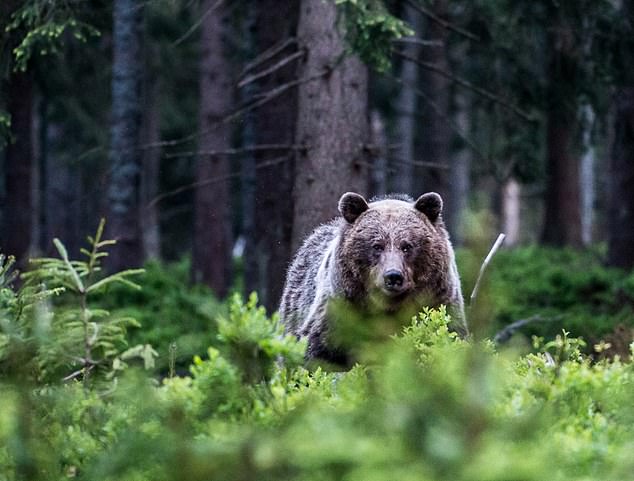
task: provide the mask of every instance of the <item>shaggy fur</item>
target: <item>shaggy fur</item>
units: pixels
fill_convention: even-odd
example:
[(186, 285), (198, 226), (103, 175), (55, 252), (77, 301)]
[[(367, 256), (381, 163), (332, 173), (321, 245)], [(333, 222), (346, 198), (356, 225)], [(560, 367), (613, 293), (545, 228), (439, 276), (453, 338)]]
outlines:
[[(320, 226), (307, 238), (297, 254), (289, 270), (279, 312), (286, 331), (308, 339), (307, 358), (319, 358), (338, 363), (345, 363), (346, 353), (327, 343), (329, 327), (336, 319), (329, 319), (328, 304), (332, 299), (343, 299), (362, 313), (380, 313), (390, 316), (399, 316), (418, 311), (425, 306), (435, 307), (445, 303), (453, 320), (453, 328), (463, 337), (467, 333), (460, 282), (449, 237), (441, 217), (442, 201), (438, 194), (428, 193), (413, 201), (410, 197), (400, 194), (374, 199), (368, 204), (359, 194), (347, 193), (340, 200), (339, 209), (342, 216)], [(398, 272), (399, 286), (389, 286), (386, 275)]]

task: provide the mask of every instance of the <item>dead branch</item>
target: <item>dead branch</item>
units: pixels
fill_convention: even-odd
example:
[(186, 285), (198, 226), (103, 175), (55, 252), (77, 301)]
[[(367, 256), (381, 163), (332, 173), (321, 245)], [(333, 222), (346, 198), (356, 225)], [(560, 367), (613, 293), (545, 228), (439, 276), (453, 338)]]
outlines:
[(173, 46), (177, 46), (190, 36), (204, 21), (207, 17), (217, 9), (225, 0), (219, 0), (209, 8), (184, 34), (172, 43)]
[[(240, 176), (241, 172), (236, 172), (220, 176), (217, 176), (191, 183), (177, 188), (159, 195), (154, 198), (147, 204), (146, 208), (151, 208), (161, 201), (165, 199), (187, 191), (196, 189), (200, 187), (232, 179)], [(258, 164), (255, 167), (256, 170), (275, 165), (288, 161), (289, 157), (288, 155), (282, 157), (278, 157)]]
[(524, 119), (530, 122), (534, 120), (532, 116), (513, 104), (491, 92), (475, 85), (472, 83), (443, 69), (432, 63), (423, 61), (395, 49), (394, 53), (405, 60), (415, 63), (421, 67), (438, 74), (450, 80), (455, 83), (464, 87), (483, 97), (500, 105)]
[(301, 145), (285, 144), (262, 144), (258, 145), (244, 147), (220, 150), (203, 150), (179, 152), (164, 154), (163, 157), (167, 159), (200, 156), (208, 157), (225, 155), (230, 156), (237, 156), (255, 152), (285, 150), (292, 150), (296, 151), (305, 149), (305, 147)]
[(465, 134), (461, 130), (429, 96), (424, 92), (415, 86), (404, 82), (399, 78), (390, 74), (385, 74), (386, 77), (401, 85), (404, 85), (411, 89), (415, 94), (423, 99), (432, 109), (439, 118), (449, 126), (454, 133), (459, 137), (480, 157), (485, 160), (488, 159), (475, 143)]
[(506, 343), (512, 336), (517, 331), (524, 326), (532, 323), (539, 322), (554, 321), (562, 318), (563, 316), (558, 316), (547, 318), (545, 318), (540, 315), (535, 315), (528, 318), (518, 320), (506, 326), (501, 330), (495, 334), (493, 341), (498, 345)]
[(417, 37), (402, 37), (400, 38), (393, 39), (394, 42), (401, 43), (408, 43), (417, 45), (421, 46), (432, 47), (439, 47), (443, 45), (443, 42), (439, 40), (427, 40), (421, 39)]
[(413, 0), (406, 0), (409, 5), (416, 10), (444, 28), (450, 30), (463, 36), (471, 40), (480, 41), (480, 38), (476, 35), (441, 18), (434, 13), (423, 6), (419, 3)]
[(481, 266), (475, 285), (470, 297), (470, 308), (472, 309), (475, 304), (475, 302), (484, 273), (488, 266), (491, 260), (499, 248), (502, 244), (506, 236), (504, 233), (500, 233), (488, 254), (484, 260)]
[(279, 61), (270, 67), (260, 72), (248, 76), (239, 82), (237, 86), (241, 88), (272, 73), (304, 55), (304, 51), (297, 51)]
[(295, 37), (291, 37), (281, 42), (274, 45), (260, 54), (254, 59), (245, 66), (242, 71), (239, 75), (239, 78), (243, 78), (247, 73), (255, 69), (256, 67), (274, 57), (288, 47), (292, 45), (296, 44), (297, 40)]

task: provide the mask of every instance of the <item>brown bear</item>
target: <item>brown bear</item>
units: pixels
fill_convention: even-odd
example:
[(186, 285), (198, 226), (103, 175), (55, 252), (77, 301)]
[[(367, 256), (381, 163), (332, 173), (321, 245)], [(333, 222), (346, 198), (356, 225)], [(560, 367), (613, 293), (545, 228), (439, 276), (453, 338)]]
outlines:
[(409, 316), (406, 321), (426, 306), (435, 307), (445, 304), (452, 319), (453, 329), (463, 336), (467, 333), (460, 282), (452, 246), (441, 216), (442, 202), (440, 195), (432, 192), (421, 195), (416, 201), (403, 194), (390, 195), (367, 202), (361, 195), (349, 192), (343, 195), (338, 203), (341, 216), (326, 224), (319, 226), (303, 243), (289, 269), (280, 307), (280, 315), (286, 331), (308, 340), (307, 359), (320, 358), (331, 362), (345, 364), (347, 360), (346, 352), (332, 343), (329, 335), (336, 320), (329, 306), (333, 300), (340, 299), (363, 315), (372, 313), (387, 316)]

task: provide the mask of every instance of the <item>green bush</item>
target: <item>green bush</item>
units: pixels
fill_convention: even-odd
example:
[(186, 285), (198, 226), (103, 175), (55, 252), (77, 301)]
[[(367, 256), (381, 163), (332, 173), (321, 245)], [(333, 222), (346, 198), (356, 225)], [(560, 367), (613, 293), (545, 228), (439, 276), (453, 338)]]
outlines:
[[(604, 267), (601, 253), (595, 250), (580, 251), (532, 246), (498, 251), (486, 273), (488, 290), (481, 296), (488, 305), (492, 321), (489, 330), (490, 335), (511, 322), (536, 316), (543, 321), (531, 323), (521, 330), (525, 333), (551, 337), (565, 329), (575, 336), (594, 341), (610, 333), (619, 324), (634, 327), (634, 274)], [(468, 254), (463, 252), (460, 256), (463, 266), (469, 263)]]

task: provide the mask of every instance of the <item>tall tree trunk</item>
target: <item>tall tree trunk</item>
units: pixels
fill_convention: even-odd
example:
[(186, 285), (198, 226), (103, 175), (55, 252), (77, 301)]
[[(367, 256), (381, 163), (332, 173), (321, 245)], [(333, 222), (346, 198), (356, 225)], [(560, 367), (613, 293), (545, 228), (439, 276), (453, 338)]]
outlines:
[(160, 81), (146, 76), (144, 98), (144, 104), (142, 126), (142, 143), (148, 145), (142, 152), (142, 170), (140, 191), (141, 203), (141, 222), (144, 259), (160, 259), (160, 238), (158, 205), (151, 202), (159, 193), (159, 180), (161, 153), (161, 149), (156, 145), (160, 140)]
[(520, 215), (521, 211), (521, 187), (517, 180), (512, 177), (506, 180), (502, 186), (501, 199), (502, 227), (502, 232), (506, 234), (505, 243), (506, 247), (512, 247), (519, 243), (521, 219)]
[(574, 89), (578, 61), (574, 51), (574, 38), (569, 26), (560, 23), (550, 36), (551, 53), (548, 70), (549, 84), (547, 120), (547, 178), (543, 243), (559, 246), (567, 245), (575, 247), (582, 247), (580, 175), (579, 159), (573, 149), (577, 134), (577, 110), (575, 106)]
[(300, 68), (300, 78), (307, 79), (316, 76), (314, 80), (304, 82), (299, 87), (298, 96), (297, 143), (306, 146), (306, 150), (298, 152), (294, 190), (293, 245), (296, 250), (303, 238), (317, 225), (336, 215), (338, 198), (347, 191), (355, 191), (364, 195), (368, 189), (369, 173), (366, 148), (369, 132), (367, 107), (368, 99), (368, 76), (367, 69), (356, 56), (344, 56), (346, 46), (337, 25), (338, 17), (334, 1), (312, 0), (301, 0), (298, 30), (299, 47), (305, 50), (306, 55)]
[(4, 236), (1, 251), (6, 254), (15, 256), (21, 267), (25, 267), (32, 240), (32, 211), (33, 207), (32, 190), (33, 157), (32, 134), (33, 81), (30, 73), (16, 72), (10, 75), (8, 83), (8, 112), (11, 117), (11, 129), (14, 139), (6, 148), (5, 157), (5, 174), (6, 190), (4, 214)]
[[(407, 60), (401, 61), (400, 77), (402, 84), (396, 102), (396, 141), (399, 147), (396, 151), (396, 155), (393, 182), (393, 190), (411, 195), (417, 196), (414, 185), (415, 171), (414, 167), (415, 153), (416, 128), (419, 123), (415, 116), (417, 112), (418, 97), (414, 90), (417, 86), (419, 78), (418, 67), (414, 62)], [(403, 7), (403, 19), (420, 37), (422, 28), (422, 19), (420, 13), (406, 1)], [(419, 53), (419, 46), (414, 43), (407, 43), (403, 49), (405, 54), (413, 58), (417, 58)]]
[(632, 187), (634, 183), (634, 85), (620, 88), (615, 96), (615, 102), (616, 109), (614, 131), (614, 138), (611, 156), (609, 181), (610, 193), (608, 215), (608, 265), (629, 269), (634, 268), (634, 191)]
[[(447, 206), (448, 218), (451, 222), (450, 228), (452, 233), (452, 239), (455, 245), (461, 245), (464, 239), (464, 215), (468, 206), (469, 197), (471, 184), (470, 179), (472, 152), (466, 144), (462, 141), (460, 149), (456, 151), (451, 160), (450, 171), (450, 192)], [(455, 92), (455, 122), (459, 129), (466, 135), (470, 135), (470, 107), (469, 96), (464, 92)]]
[[(277, 150), (268, 152), (256, 152), (255, 160), (257, 165), (254, 224), (257, 235), (252, 248), (247, 249), (246, 284), (248, 290), (258, 290), (261, 302), (268, 310), (276, 310), (282, 292), (286, 269), (290, 261), (293, 209), (292, 194), (294, 167), (294, 150), (282, 151)], [(255, 144), (293, 144), (297, 107), (297, 91), (292, 91), (269, 102), (258, 109), (255, 114)], [(295, 35), (299, 10), (298, 2), (280, 2), (276, 0), (259, 0), (257, 4), (258, 11), (256, 23), (257, 46), (260, 54), (270, 48), (284, 43)], [(297, 74), (296, 63), (291, 63), (259, 81), (258, 90), (264, 92), (294, 80)], [(260, 66), (261, 71), (297, 51), (294, 43)]]
[(387, 194), (387, 176), (388, 166), (387, 157), (388, 153), (387, 151), (388, 145), (385, 129), (385, 124), (379, 110), (372, 110), (370, 117), (371, 141), (373, 148), (372, 169), (370, 183), (370, 194), (374, 196), (379, 196)]
[[(424, 79), (426, 92), (439, 111), (427, 105), (422, 129), (423, 143), (422, 160), (447, 166), (451, 165), (450, 149), (452, 134), (446, 119), (451, 118), (450, 107), (450, 84), (446, 78), (433, 72), (427, 72)], [(449, 231), (453, 235), (455, 231), (455, 220), (452, 215), (451, 178), (449, 169), (418, 169), (418, 178), (422, 179), (415, 188), (421, 191), (425, 190), (438, 192), (443, 198), (445, 205), (443, 213), (444, 219)], [(440, 46), (435, 46), (425, 50), (425, 60), (436, 65), (443, 70), (449, 71), (448, 44), (448, 30), (436, 22), (430, 21), (426, 33), (429, 38), (440, 42)], [(447, 18), (447, 0), (435, 0), (432, 6), (434, 14), (441, 18)]]
[(110, 236), (117, 240), (117, 244), (112, 250), (108, 265), (113, 271), (139, 265), (142, 259), (142, 245), (139, 209), (141, 154), (139, 149), (140, 139), (142, 61), (140, 56), (142, 5), (133, 0), (115, 0), (113, 14), (113, 54), (111, 143), (109, 157), (111, 168), (108, 196), (109, 202), (109, 217), (108, 221)]
[(592, 141), (592, 131), (594, 127), (595, 114), (593, 108), (589, 105), (584, 105), (581, 109), (582, 133), (581, 137), (582, 139), (581, 144), (583, 149), (580, 166), (581, 215), (582, 241), (584, 245), (591, 245), (593, 238), (593, 227), (594, 217), (593, 210), (595, 195), (595, 179), (594, 170), (596, 154)]
[(230, 170), (229, 161), (226, 155), (207, 154), (203, 152), (226, 150), (230, 145), (231, 128), (221, 120), (228, 114), (232, 104), (232, 84), (230, 76), (230, 69), (224, 56), (223, 35), (225, 28), (226, 7), (222, 4), (218, 5), (216, 0), (204, 0), (201, 5), (202, 24), (201, 39), (199, 132), (199, 154), (196, 163), (195, 181), (199, 184), (195, 192), (193, 257), (192, 262), (192, 275), (194, 282), (205, 283), (221, 298), (227, 295), (230, 284), (232, 262), (230, 183), (227, 177)]

